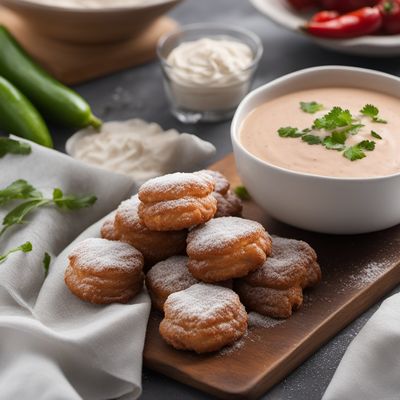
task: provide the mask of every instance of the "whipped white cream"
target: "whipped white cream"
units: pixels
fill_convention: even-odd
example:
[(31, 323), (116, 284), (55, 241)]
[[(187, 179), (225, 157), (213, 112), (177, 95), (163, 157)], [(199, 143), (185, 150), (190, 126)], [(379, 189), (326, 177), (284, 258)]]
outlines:
[(139, 183), (151, 178), (164, 174), (177, 171), (187, 171), (203, 164), (206, 159), (215, 154), (215, 148), (211, 143), (204, 141), (193, 135), (181, 133), (173, 129), (165, 131), (156, 123), (151, 123), (138, 119), (133, 119), (125, 121), (104, 122), (100, 133), (91, 128), (86, 128), (78, 132), (67, 141), (66, 147), (67, 153), (75, 158), (90, 164), (132, 177)]
[(177, 106), (195, 111), (211, 111), (228, 110), (236, 107), (248, 90), (252, 74), (251, 66), (254, 58), (254, 54), (248, 45), (233, 39), (223, 39), (203, 38), (198, 40), (184, 42), (172, 50), (167, 59), (167, 73), (170, 79), (170, 95)]

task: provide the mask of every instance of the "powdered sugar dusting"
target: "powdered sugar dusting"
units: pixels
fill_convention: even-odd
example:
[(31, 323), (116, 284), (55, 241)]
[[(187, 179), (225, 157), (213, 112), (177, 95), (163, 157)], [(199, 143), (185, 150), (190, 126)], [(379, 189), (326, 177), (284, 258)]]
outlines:
[(140, 202), (137, 195), (136, 195), (132, 197), (131, 198), (124, 201), (120, 204), (117, 210), (117, 214), (128, 224), (131, 225), (135, 224), (140, 223), (140, 219), (138, 213), (138, 207)]
[(248, 320), (249, 328), (273, 328), (285, 322), (284, 320), (275, 319), (267, 316), (264, 316), (258, 313), (254, 312), (250, 312), (248, 315)]
[(200, 252), (207, 251), (210, 249), (220, 249), (238, 242), (244, 238), (257, 232), (264, 233), (265, 231), (261, 224), (255, 221), (234, 217), (220, 217), (222, 218), (213, 219), (202, 225), (193, 229), (188, 236), (188, 245), (187, 249), (188, 253), (192, 252)]
[(97, 238), (89, 238), (79, 243), (71, 252), (69, 258), (75, 265), (79, 265), (79, 268), (83, 270), (88, 269), (94, 269), (98, 271), (107, 270), (123, 270), (128, 271), (143, 267), (143, 258), (140, 252), (130, 245), (126, 243)]
[(218, 314), (226, 312), (226, 308), (232, 305), (240, 304), (238, 297), (232, 290), (224, 287), (200, 283), (194, 285), (187, 289), (171, 294), (168, 298), (164, 307), (164, 312), (167, 308), (167, 305), (182, 317), (191, 318), (195, 317), (200, 320), (206, 320)]
[(187, 267), (188, 257), (184, 256), (173, 256), (164, 261), (162, 261), (154, 265), (147, 274), (147, 278), (155, 285), (163, 288), (169, 292), (174, 292), (186, 289), (199, 282), (199, 281), (192, 276)]
[(352, 285), (355, 285), (360, 288), (367, 286), (375, 281), (386, 271), (387, 263), (371, 262), (361, 269), (359, 273), (350, 276), (350, 281)]

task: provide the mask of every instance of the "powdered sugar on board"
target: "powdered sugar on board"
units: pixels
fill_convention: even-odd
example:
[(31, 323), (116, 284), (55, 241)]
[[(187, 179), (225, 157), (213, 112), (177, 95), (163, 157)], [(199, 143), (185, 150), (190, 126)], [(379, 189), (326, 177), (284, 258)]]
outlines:
[(272, 318), (267, 316), (264, 316), (258, 313), (254, 312), (250, 312), (248, 315), (248, 324), (249, 328), (273, 328), (285, 322), (285, 320), (281, 320)]
[(188, 253), (192, 252), (206, 252), (211, 249), (223, 249), (224, 247), (232, 245), (258, 232), (260, 234), (265, 234), (265, 231), (262, 225), (255, 221), (234, 217), (222, 217), (220, 218), (213, 219), (202, 225), (193, 229), (188, 236), (188, 245), (187, 249)]
[(127, 271), (134, 270), (138, 268), (142, 268), (143, 262), (143, 257), (140, 252), (130, 245), (126, 243), (97, 238), (89, 238), (76, 245), (70, 254), (69, 258), (80, 270), (94, 270), (98, 271), (109, 270), (122, 270)]
[(192, 276), (187, 267), (188, 257), (184, 256), (173, 256), (164, 261), (162, 261), (154, 265), (147, 274), (147, 278), (156, 286), (162, 288), (168, 292), (175, 292), (186, 289), (199, 282), (199, 281)]
[(384, 262), (378, 263), (380, 262), (369, 262), (355, 274), (350, 275), (350, 284), (354, 285), (359, 288), (367, 286), (377, 280), (386, 270), (391, 264)]

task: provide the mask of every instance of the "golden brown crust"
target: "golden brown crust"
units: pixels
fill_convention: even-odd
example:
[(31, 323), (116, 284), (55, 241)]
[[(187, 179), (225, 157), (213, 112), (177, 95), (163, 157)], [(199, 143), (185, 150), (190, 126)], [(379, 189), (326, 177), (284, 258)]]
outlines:
[(225, 195), (228, 191), (230, 187), (230, 184), (227, 178), (221, 173), (217, 171), (211, 170), (203, 170), (198, 172), (203, 173), (209, 174), (215, 181), (215, 186), (214, 191), (222, 195)]
[(254, 287), (239, 279), (235, 284), (235, 290), (239, 295), (242, 302), (249, 310), (255, 311), (261, 314), (275, 318), (289, 318), (292, 314), (292, 312), (298, 309), (302, 305), (303, 299), (302, 289), (299, 287), (294, 287), (287, 289), (281, 290), (264, 287)]
[(193, 350), (199, 353), (216, 351), (240, 338), (247, 331), (247, 314), (237, 295), (232, 290), (218, 286), (201, 284), (196, 284), (185, 290), (170, 295), (164, 305), (165, 316), (160, 325), (160, 333), (166, 342), (178, 349), (187, 350)]
[(145, 261), (145, 265), (148, 267), (171, 256), (182, 254), (185, 252), (187, 231), (183, 230), (167, 232), (151, 231), (142, 223), (138, 214), (139, 201), (137, 196), (133, 196), (132, 198), (125, 201), (118, 207), (115, 219), (115, 228), (121, 241), (131, 244), (143, 254)]
[(243, 205), (241, 199), (237, 196), (231, 191), (229, 190), (225, 195), (215, 192), (213, 194), (217, 201), (217, 211), (214, 216), (214, 218), (226, 217), (230, 216), (241, 217), (242, 213)]
[(67, 286), (76, 296), (83, 300), (96, 304), (107, 304), (115, 302), (126, 303), (139, 293), (143, 286), (144, 276), (142, 271), (143, 267), (143, 257), (140, 252), (130, 245), (116, 241), (111, 241), (104, 239), (86, 239), (75, 247), (70, 254), (69, 259), (69, 264), (66, 269), (64, 278)]
[(258, 268), (263, 264), (271, 250), (271, 239), (262, 226), (256, 222), (239, 218), (231, 217), (222, 217), (224, 218), (214, 219), (199, 227), (195, 228), (189, 233), (187, 251), (189, 258), (189, 269), (194, 277), (205, 282), (217, 282), (229, 279), (241, 277)]
[(308, 266), (307, 271), (306, 277), (302, 283), (302, 289), (307, 288), (315, 286), (321, 281), (322, 275), (321, 270), (319, 264), (315, 261)]
[(107, 217), (103, 224), (100, 231), (101, 237), (105, 239), (112, 240), (118, 240), (119, 238), (118, 232), (116, 230), (114, 226), (114, 221), (115, 217), (114, 215)]

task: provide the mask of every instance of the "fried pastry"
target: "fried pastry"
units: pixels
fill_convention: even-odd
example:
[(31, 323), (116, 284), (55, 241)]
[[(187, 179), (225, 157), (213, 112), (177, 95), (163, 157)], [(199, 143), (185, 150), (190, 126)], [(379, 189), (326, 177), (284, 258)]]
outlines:
[(292, 312), (298, 309), (302, 305), (303, 299), (302, 289), (299, 287), (292, 287), (288, 289), (279, 290), (261, 286), (255, 287), (248, 285), (244, 280), (238, 280), (235, 284), (235, 289), (244, 305), (249, 309), (258, 313), (275, 318), (289, 318), (292, 314)]
[(114, 226), (115, 215), (114, 214), (106, 218), (101, 228), (100, 233), (102, 238), (110, 240), (118, 240), (119, 236)]
[(230, 190), (225, 194), (223, 195), (215, 191), (213, 194), (217, 201), (217, 211), (214, 218), (227, 217), (229, 216), (240, 217), (242, 213), (243, 206), (242, 202), (238, 196)]
[(265, 261), (271, 250), (271, 239), (261, 224), (257, 222), (235, 217), (220, 217), (222, 218), (213, 219), (202, 225), (193, 229), (189, 234), (187, 240), (187, 253), (189, 257), (188, 267), (193, 276), (198, 279), (205, 282), (216, 282), (234, 278), (242, 277), (261, 266)]
[(138, 214), (139, 200), (137, 195), (121, 203), (117, 210), (115, 218), (114, 227), (118, 234), (120, 240), (130, 244), (136, 248), (143, 254), (146, 267), (153, 265), (158, 262), (172, 256), (185, 253), (187, 231), (183, 230), (167, 232), (153, 231), (149, 230), (142, 222)]
[(143, 286), (144, 276), (142, 271), (143, 267), (143, 257), (141, 253), (129, 244), (125, 243), (98, 238), (91, 238), (80, 242), (71, 252), (69, 256), (69, 264), (66, 269), (64, 278), (66, 284), (73, 294), (85, 301), (97, 304), (107, 304), (115, 302), (126, 303), (139, 293)]
[(214, 191), (222, 195), (228, 194), (227, 193), (230, 187), (230, 184), (227, 178), (221, 173), (217, 171), (211, 170), (201, 170), (200, 173), (205, 173), (209, 175), (213, 178), (215, 182), (215, 186)]
[(315, 251), (306, 243), (302, 241), (272, 236), (272, 252), (270, 256), (260, 268), (235, 282), (235, 288), (246, 307), (261, 314), (277, 318), (287, 318), (291, 316), (293, 311), (298, 309), (301, 305), (303, 301), (303, 288), (316, 285), (321, 280), (321, 272)]
[(168, 296), (173, 293), (186, 289), (195, 284), (200, 282), (192, 276), (187, 267), (188, 257), (184, 256), (173, 256), (154, 265), (149, 271), (146, 276), (146, 286), (152, 301), (153, 307), (161, 311)]
[(180, 230), (201, 224), (213, 218), (217, 208), (217, 202), (212, 193), (215, 186), (214, 179), (208, 174), (201, 172), (195, 173), (177, 173), (166, 175), (152, 179), (142, 185), (139, 191), (139, 198), (141, 202), (138, 209), (139, 215), (142, 221), (149, 229), (157, 231), (169, 231)]
[(204, 284), (196, 284), (185, 290), (171, 294), (167, 299), (164, 305), (165, 316), (159, 327), (160, 333), (165, 341), (177, 349), (188, 350), (193, 350), (198, 353), (212, 352), (232, 343), (244, 335), (247, 329), (247, 314), (236, 293), (224, 287)]

